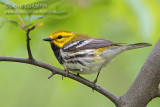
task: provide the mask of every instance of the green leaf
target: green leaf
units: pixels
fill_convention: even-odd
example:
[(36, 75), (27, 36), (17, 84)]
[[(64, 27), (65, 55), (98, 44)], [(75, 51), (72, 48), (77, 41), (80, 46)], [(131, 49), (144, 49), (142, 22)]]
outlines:
[(23, 18), (27, 21), (31, 21), (42, 18), (45, 16), (28, 16)]
[(11, 23), (16, 26), (23, 30), (23, 26), (21, 24), (14, 20), (8, 20), (9, 23)]
[(8, 0), (0, 0), (1, 5), (2, 4), (5, 4), (6, 6), (6, 8), (12, 8), (16, 9), (16, 5), (12, 2)]
[(8, 22), (13, 24), (17, 26), (20, 24), (16, 21), (12, 20), (8, 20)]

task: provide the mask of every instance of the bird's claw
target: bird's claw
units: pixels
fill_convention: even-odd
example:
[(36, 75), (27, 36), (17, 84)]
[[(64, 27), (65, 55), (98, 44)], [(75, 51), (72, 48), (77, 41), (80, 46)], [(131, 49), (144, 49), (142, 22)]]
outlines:
[(76, 76), (81, 77), (79, 73), (76, 74), (78, 75)]
[(95, 89), (94, 89), (96, 85), (97, 79), (97, 77), (93, 82), (93, 86), (92, 91), (94, 92)]

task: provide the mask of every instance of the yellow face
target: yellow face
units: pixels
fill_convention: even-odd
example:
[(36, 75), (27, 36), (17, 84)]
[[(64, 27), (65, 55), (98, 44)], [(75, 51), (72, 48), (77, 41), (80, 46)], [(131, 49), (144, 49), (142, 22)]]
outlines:
[(72, 32), (64, 31), (57, 31), (53, 33), (49, 36), (49, 37), (53, 40), (49, 42), (52, 43), (53, 43), (59, 47), (61, 47), (66, 43), (73, 38), (73, 33)]

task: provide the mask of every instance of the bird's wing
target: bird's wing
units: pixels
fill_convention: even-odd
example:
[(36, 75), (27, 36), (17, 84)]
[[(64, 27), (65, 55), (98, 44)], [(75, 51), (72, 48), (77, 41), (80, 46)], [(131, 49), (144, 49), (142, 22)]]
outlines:
[(88, 39), (82, 40), (74, 42), (70, 44), (67, 44), (62, 47), (62, 50), (65, 52), (76, 52), (80, 50), (93, 49), (94, 49), (110, 46), (116, 46), (114, 45), (125, 44), (123, 43), (115, 43), (111, 41), (102, 39), (94, 38), (90, 38)]

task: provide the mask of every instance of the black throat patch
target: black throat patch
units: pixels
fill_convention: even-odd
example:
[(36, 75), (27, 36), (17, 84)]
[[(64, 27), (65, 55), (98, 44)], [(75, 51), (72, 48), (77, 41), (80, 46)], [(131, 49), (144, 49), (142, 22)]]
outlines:
[(52, 50), (53, 50), (56, 57), (60, 64), (63, 64), (64, 63), (64, 59), (62, 57), (60, 52), (60, 48), (53, 43), (51, 43)]

